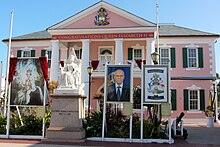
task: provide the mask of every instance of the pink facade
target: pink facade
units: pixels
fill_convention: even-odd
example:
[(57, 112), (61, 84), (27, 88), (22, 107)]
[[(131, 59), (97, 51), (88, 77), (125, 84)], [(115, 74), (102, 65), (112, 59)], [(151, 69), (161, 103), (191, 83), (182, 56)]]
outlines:
[(200, 68), (199, 70), (187, 70), (183, 68), (183, 65), (182, 60), (183, 62), (182, 53), (182, 48), (191, 44), (180, 44), (176, 45), (168, 44), (171, 46), (176, 48), (176, 68), (172, 69), (171, 73), (173, 77), (174, 76), (180, 76), (184, 75), (191, 76), (212, 76), (211, 72), (212, 68), (210, 68), (210, 61), (213, 61), (213, 56), (211, 55), (211, 56), (209, 55), (213, 52), (212, 49), (209, 44), (205, 43), (201, 44), (195, 44), (195, 45), (203, 48), (204, 62), (204, 68)]
[[(141, 26), (141, 25), (124, 17), (120, 16), (117, 14), (116, 14), (110, 10), (106, 9), (107, 13), (108, 11), (108, 16), (111, 16), (108, 18), (112, 21), (111, 22), (109, 25), (105, 26), (103, 26), (103, 28), (108, 27), (108, 28), (121, 26), (122, 27), (134, 27), (134, 26), (136, 27)], [(93, 17), (97, 15), (97, 12), (94, 12), (94, 13), (87, 15), (79, 20), (63, 28), (71, 29), (74, 28), (100, 28), (100, 27), (95, 25), (94, 22), (95, 17)]]
[[(35, 51), (35, 57), (42, 56), (42, 50), (52, 51), (50, 74), (50, 80), (57, 80), (58, 74), (59, 61), (62, 61), (68, 57), (68, 51), (72, 48), (81, 53), (78, 57), (82, 61), (81, 72), (83, 81), (85, 85), (85, 93), (88, 97), (88, 76), (86, 69), (89, 65), (89, 61), (99, 61), (100, 64), (104, 60), (114, 64), (122, 63), (127, 64), (128, 59), (133, 62), (137, 59), (146, 61), (146, 64), (153, 64), (149, 55), (155, 51), (155, 36), (139, 37), (106, 38), (98, 37), (97, 34), (127, 34), (132, 36), (132, 32), (138, 36), (141, 33), (156, 33), (156, 24), (147, 21), (111, 5), (105, 2), (100, 2), (95, 5), (59, 23), (48, 28), (46, 33), (52, 36), (47, 41), (36, 36), (36, 40), (26, 41), (24, 40), (22, 45), (18, 40), (14, 39), (12, 47), (13, 55), (17, 56), (18, 50), (24, 50), (28, 48)], [(214, 47), (215, 41), (219, 36), (215, 34), (206, 34), (202, 35), (196, 32), (192, 32), (195, 34), (186, 34), (180, 26), (171, 25), (168, 27), (173, 27), (173, 29), (177, 29), (181, 35), (177, 34), (166, 34), (166, 26), (161, 25), (160, 28), (164, 34), (160, 34), (160, 47), (159, 51), (161, 59), (160, 64), (171, 64), (171, 89), (175, 90), (175, 95), (171, 101), (173, 106), (175, 105), (176, 109), (172, 110), (172, 117), (175, 117), (183, 111), (185, 112), (187, 118), (205, 118), (204, 111), (199, 108), (204, 108), (209, 104), (210, 90), (212, 90), (212, 82), (215, 78), (215, 64)], [(98, 108), (97, 101), (93, 99), (95, 93), (100, 92), (104, 85), (104, 75), (105, 77), (103, 66), (99, 64), (99, 68), (95, 69), (92, 75), (91, 90), (91, 110), (95, 112)], [(105, 8), (108, 14), (107, 17), (108, 25), (101, 26), (95, 25), (94, 21), (100, 8)], [(65, 39), (55, 40), (53, 36), (60, 35), (84, 35), (87, 34), (94, 34), (94, 38), (89, 38)], [(141, 71), (138, 67), (134, 67), (134, 86), (141, 83)], [(186, 62), (188, 67), (184, 67), (184, 62)], [(190, 62), (195, 62), (195, 65), (190, 65)], [(195, 96), (195, 102), (191, 96)], [(188, 96), (188, 100), (186, 102), (186, 95)], [(188, 61), (184, 61), (186, 56)], [(186, 51), (187, 55), (183, 55)], [(106, 49), (108, 52), (104, 53)], [(165, 60), (161, 61), (163, 57)], [(167, 63), (166, 61), (171, 61)]]
[(17, 47), (13, 47), (12, 45), (12, 51), (11, 55), (15, 57), (17, 56), (18, 49), (19, 50), (35, 50), (35, 55), (36, 57), (41, 56), (41, 50), (43, 50), (48, 48), (51, 46), (30, 46), (32, 45), (28, 46), (22, 46), (24, 45)]

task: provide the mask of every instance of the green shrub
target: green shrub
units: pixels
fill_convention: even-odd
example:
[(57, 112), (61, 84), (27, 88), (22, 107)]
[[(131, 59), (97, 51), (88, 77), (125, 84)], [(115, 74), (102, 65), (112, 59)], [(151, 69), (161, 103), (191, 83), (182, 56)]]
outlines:
[(86, 132), (86, 136), (89, 137), (101, 137), (102, 131), (102, 119), (103, 115), (102, 111), (98, 111), (96, 112), (92, 112), (90, 120), (88, 117), (83, 121), (83, 126)]
[[(122, 114), (123, 113), (119, 110), (116, 111), (112, 109), (108, 109), (106, 113), (106, 120), (105, 137), (118, 138), (129, 138), (130, 119)], [(86, 131), (86, 137), (101, 137), (102, 135), (102, 121), (103, 115), (102, 111), (97, 111), (99, 112), (93, 112), (89, 120), (88, 117), (83, 121), (83, 125)], [(166, 133), (162, 132), (157, 133), (157, 128), (160, 127), (160, 121), (158, 121), (154, 124), (155, 123), (151, 120), (144, 120), (143, 123), (143, 138), (147, 139), (148, 138), (167, 138)], [(132, 128), (132, 138), (140, 138), (140, 130), (141, 122), (138, 116), (139, 115), (133, 114), (133, 120), (132, 118), (133, 123)]]
[(42, 135), (42, 122), (43, 122), (42, 118), (39, 118), (32, 114), (27, 116), (22, 116), (23, 125), (21, 125), (19, 121), (19, 124), (18, 121), (13, 121), (16, 120), (17, 120), (17, 118), (15, 119), (10, 119), (12, 120), (11, 125), (12, 123), (14, 127), (10, 127), (10, 134), (13, 135)]
[(6, 128), (7, 122), (6, 117), (2, 117), (0, 114), (0, 134), (6, 134)]
[[(143, 123), (143, 138), (150, 138), (150, 136), (153, 125), (151, 122), (152, 121), (146, 120), (144, 120)], [(135, 138), (139, 138), (140, 140), (140, 131), (141, 121), (135, 121), (137, 122), (133, 122), (132, 133), (132, 137)]]
[[(11, 110), (10, 127), (10, 135), (42, 135), (43, 123), (43, 118), (37, 116), (36, 114), (36, 110), (29, 108), (22, 109), (20, 112), (21, 114), (21, 118), (19, 118), (19, 116), (16, 111), (18, 110), (12, 108)], [(6, 118), (0, 117), (0, 134), (6, 134), (6, 125), (7, 123)], [(51, 112), (50, 108), (48, 108), (46, 109), (45, 118), (45, 128), (48, 128), (50, 123), (50, 118)], [(23, 126), (22, 124), (21, 122), (23, 122)]]

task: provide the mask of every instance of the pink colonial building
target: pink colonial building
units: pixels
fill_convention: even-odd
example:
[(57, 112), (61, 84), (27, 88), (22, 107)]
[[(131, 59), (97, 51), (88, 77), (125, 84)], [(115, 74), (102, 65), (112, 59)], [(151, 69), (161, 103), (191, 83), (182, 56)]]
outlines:
[[(85, 95), (88, 96), (89, 88), (87, 68), (91, 60), (94, 70), (92, 74), (91, 91), (91, 112), (98, 109), (97, 101), (92, 98), (98, 92), (103, 92), (105, 71), (104, 73), (104, 65), (106, 61), (113, 64), (127, 64), (134, 61), (135, 65), (133, 72), (134, 86), (141, 84), (141, 69), (135, 64), (142, 60), (148, 65), (152, 64), (151, 53), (155, 52), (156, 36), (156, 24), (139, 17), (135, 15), (103, 1), (101, 1), (78, 13), (50, 27), (45, 30), (12, 38), (12, 46), (13, 56), (22, 57), (35, 57), (48, 55), (50, 78), (49, 80), (58, 80), (59, 73), (60, 61), (67, 59), (70, 49), (74, 48), (76, 54), (81, 63), (81, 75), (82, 81), (85, 85)], [(159, 25), (159, 34), (160, 40), (158, 52), (160, 53), (160, 59), (159, 64), (170, 64), (171, 82), (171, 88), (172, 116), (175, 117), (181, 112), (185, 112), (185, 118), (189, 118), (200, 119), (205, 118), (204, 109), (209, 103), (210, 91), (213, 89), (212, 84), (216, 77), (215, 50), (215, 43), (220, 35), (200, 31), (170, 24)], [(8, 38), (2, 41), (8, 44)]]

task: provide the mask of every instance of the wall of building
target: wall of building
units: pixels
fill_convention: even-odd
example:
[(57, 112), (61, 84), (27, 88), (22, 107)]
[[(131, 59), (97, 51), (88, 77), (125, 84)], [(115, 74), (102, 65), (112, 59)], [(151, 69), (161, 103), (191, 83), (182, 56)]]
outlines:
[(207, 44), (195, 44), (195, 47), (202, 47), (203, 49), (203, 62), (204, 66), (203, 68), (191, 69), (183, 68), (183, 59), (182, 48), (185, 48), (186, 46), (190, 46), (190, 44), (169, 44), (171, 47), (176, 49), (176, 68), (172, 68), (171, 72), (171, 76), (175, 77), (176, 76), (212, 76), (212, 74), (210, 74), (211, 69), (210, 68), (210, 62), (212, 59), (210, 55), (212, 52), (208, 49), (210, 48), (209, 44), (205, 43)]
[[(186, 76), (192, 76), (196, 77), (203, 76), (212, 76), (211, 72), (210, 63), (212, 59), (212, 55), (211, 57), (212, 51), (210, 45), (206, 43), (195, 44), (195, 46), (202, 47), (203, 49), (203, 55), (204, 67), (196, 70), (191, 70), (184, 68), (183, 69), (182, 48), (190, 45), (190, 43), (182, 43), (178, 44), (168, 44), (168, 46), (176, 49), (176, 68), (171, 68), (171, 77)], [(181, 111), (183, 111), (183, 90), (190, 86), (195, 85), (200, 88), (205, 90), (205, 98), (206, 106), (208, 105), (209, 97), (209, 92), (211, 84), (209, 80), (174, 80), (170, 82), (172, 88), (177, 90), (177, 110), (172, 112), (172, 116), (175, 117), (180, 114)], [(99, 46), (114, 46), (113, 53), (113, 59), (115, 59), (115, 53), (114, 55), (115, 45), (115, 40), (110, 41), (90, 41), (90, 60), (99, 60)], [(93, 77), (91, 85), (91, 111), (94, 111), (98, 109), (97, 105), (97, 101), (93, 99), (94, 96), (100, 89), (104, 84), (104, 77)], [(143, 46), (144, 48), (143, 55), (143, 59), (147, 58), (146, 57), (146, 40), (137, 40), (133, 41), (123, 40), (123, 60), (128, 60), (128, 48), (135, 46)], [(30, 48), (35, 50), (35, 55), (36, 57), (41, 55), (41, 50), (46, 48), (50, 48), (52, 46), (39, 45), (41, 44), (35, 45), (27, 44), (16, 46), (16, 42), (12, 48), (13, 52), (12, 55), (16, 56), (18, 50), (25, 48)], [(191, 112), (193, 111), (184, 111), (187, 118), (202, 118), (205, 116), (203, 111)], [(80, 42), (69, 42), (67, 47), (70, 48), (76, 46), (80, 47), (83, 44), (79, 41)], [(141, 78), (134, 78), (134, 87), (138, 84), (141, 85)]]

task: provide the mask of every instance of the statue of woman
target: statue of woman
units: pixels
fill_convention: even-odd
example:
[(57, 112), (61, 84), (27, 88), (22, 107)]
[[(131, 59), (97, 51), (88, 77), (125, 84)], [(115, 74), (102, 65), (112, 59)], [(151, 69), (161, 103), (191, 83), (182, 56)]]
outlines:
[(59, 85), (61, 87), (69, 87), (73, 88), (73, 89), (78, 87), (79, 85), (79, 78), (80, 74), (79, 69), (78, 63), (77, 65), (78, 60), (75, 53), (74, 49), (71, 49), (69, 55), (68, 59), (64, 62), (64, 66), (65, 67), (61, 68), (61, 73)]

